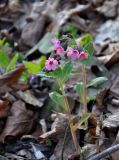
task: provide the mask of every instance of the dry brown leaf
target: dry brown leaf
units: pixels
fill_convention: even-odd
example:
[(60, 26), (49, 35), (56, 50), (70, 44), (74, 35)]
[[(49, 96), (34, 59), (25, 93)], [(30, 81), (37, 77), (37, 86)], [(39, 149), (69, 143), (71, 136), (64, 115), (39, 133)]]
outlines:
[[(72, 139), (71, 134), (68, 133), (66, 138), (66, 142), (64, 150), (63, 157), (65, 159), (74, 159), (70, 157), (73, 157), (73, 154), (75, 157), (75, 152), (76, 154), (75, 149)], [(64, 137), (60, 138), (60, 139), (58, 143), (55, 148), (54, 153), (50, 158), (50, 160), (60, 160), (61, 158), (63, 143)]]
[(12, 88), (19, 90), (25, 91), (26, 90), (30, 87), (29, 86), (27, 83), (23, 82), (19, 82), (16, 84), (12, 85)]
[(50, 138), (59, 140), (60, 138), (61, 136), (62, 138), (62, 132), (64, 136), (64, 132), (66, 128), (67, 127), (69, 122), (67, 116), (66, 115), (62, 113), (57, 113), (59, 114), (52, 114), (52, 118), (54, 121), (51, 127), (51, 131), (45, 133), (41, 135), (38, 139), (46, 139)]
[(98, 59), (104, 63), (108, 68), (110, 67), (114, 64), (119, 61), (119, 53), (118, 52), (116, 53), (111, 54), (113, 55), (108, 55), (99, 57)]
[(0, 118), (2, 118), (6, 116), (7, 116), (7, 112), (6, 112), (9, 106), (9, 103), (6, 99), (5, 101), (1, 100), (0, 101)]
[(110, 91), (118, 97), (119, 97), (119, 74), (113, 82), (113, 86), (112, 84)]
[(42, 107), (43, 105), (43, 103), (36, 98), (32, 93), (30, 90), (28, 90), (24, 92), (20, 91), (16, 92), (18, 94), (19, 98), (20, 98), (25, 101), (25, 102), (34, 106)]
[(21, 75), (25, 70), (25, 68), (22, 64), (21, 66), (19, 66), (15, 69), (12, 71), (5, 74), (0, 77), (0, 87), (4, 85), (13, 85), (17, 82)]
[(7, 117), (9, 118), (7, 119), (5, 127), (3, 131), (0, 136), (0, 141), (4, 142), (5, 138), (8, 136), (22, 136), (24, 134), (28, 134), (32, 127), (33, 123), (33, 112), (29, 110), (26, 110), (25, 103), (20, 100), (16, 102), (15, 102), (12, 107), (11, 109), (11, 113), (12, 115)]
[(106, 95), (108, 91), (108, 89), (104, 88), (106, 89), (103, 89), (98, 95), (97, 93), (96, 100), (96, 101), (98, 108), (100, 111), (104, 111), (105, 109), (104, 103), (103, 102), (104, 98)]
[(11, 92), (13, 89), (6, 85), (2, 85), (1, 87), (0, 85), (0, 96), (2, 96), (8, 92)]
[(117, 111), (117, 114), (108, 116), (103, 122), (103, 128), (107, 128), (111, 129), (118, 128), (119, 126), (119, 114)]
[(118, 4), (118, 0), (111, 0), (109, 1), (105, 1), (103, 5), (104, 6), (102, 6), (98, 8), (97, 7), (97, 11), (98, 11), (104, 15), (104, 16), (108, 18), (112, 18), (116, 17), (117, 13), (117, 9), (116, 8)]

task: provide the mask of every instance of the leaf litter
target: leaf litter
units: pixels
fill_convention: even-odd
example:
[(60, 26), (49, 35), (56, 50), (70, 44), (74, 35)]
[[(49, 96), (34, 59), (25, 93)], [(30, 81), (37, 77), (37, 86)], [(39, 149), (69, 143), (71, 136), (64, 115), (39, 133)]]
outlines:
[[(105, 83), (95, 86), (90, 86), (90, 93), (93, 93), (93, 97), (88, 104), (88, 108), (91, 113), (93, 113), (93, 116), (89, 118), (89, 129), (86, 134), (82, 129), (79, 129), (77, 134), (79, 139), (79, 143), (83, 149), (82, 153), (83, 159), (88, 159), (100, 151), (100, 152), (118, 143), (119, 113), (118, 109), (119, 103), (119, 87), (118, 83), (119, 79), (118, 70), (118, 64), (119, 58), (118, 54), (119, 50), (118, 46), (119, 44), (118, 24), (119, 18), (119, 5), (118, 0), (105, 1), (99, 0), (83, 1), (71, 0), (67, 1), (63, 0), (63, 2), (57, 1), (27, 1), (22, 2), (18, 1), (8, 1), (3, 0), (0, 4), (0, 38), (5, 38), (12, 42), (15, 42), (14, 49), (17, 49), (24, 54), (24, 59), (30, 62), (39, 58), (43, 55), (48, 55), (52, 50), (52, 46), (48, 43), (54, 36), (54, 32), (65, 32), (66, 25), (72, 22), (78, 31), (78, 37), (82, 36), (84, 33), (89, 32), (93, 35), (94, 41), (96, 61), (89, 66), (87, 66), (87, 79), (90, 80), (95, 77), (96, 78), (105, 75), (109, 78)], [(60, 160), (63, 148), (64, 146), (63, 157), (70, 159), (76, 159), (76, 157), (71, 137), (70, 131), (68, 128), (66, 142), (63, 147), (64, 136), (68, 123), (65, 113), (57, 113), (56, 104), (50, 101), (48, 94), (54, 86), (57, 92), (57, 84), (53, 81), (39, 77), (36, 78), (34, 83), (26, 82), (21, 82), (20, 78), (22, 74), (26, 69), (23, 65), (16, 66), (13, 70), (0, 75), (0, 140), (4, 147), (0, 147), (4, 150), (0, 152), (1, 158), (6, 160), (11, 158), (22, 159), (41, 159)], [(82, 113), (82, 106), (76, 91), (72, 86), (77, 82), (81, 82), (81, 76), (77, 74), (76, 70), (81, 70), (79, 64), (74, 64), (76, 71), (67, 82), (65, 87), (66, 93), (71, 102), (73, 115), (77, 114), (80, 116)], [(118, 151), (117, 151), (107, 156), (108, 159), (118, 160)], [(6, 49), (0, 45), (0, 50), (2, 49), (9, 54), (9, 49)], [(13, 146), (10, 142), (14, 144), (13, 150), (11, 152), (8, 148)], [(24, 140), (21, 138), (25, 136), (27, 137)], [(44, 122), (40, 121), (44, 118)]]

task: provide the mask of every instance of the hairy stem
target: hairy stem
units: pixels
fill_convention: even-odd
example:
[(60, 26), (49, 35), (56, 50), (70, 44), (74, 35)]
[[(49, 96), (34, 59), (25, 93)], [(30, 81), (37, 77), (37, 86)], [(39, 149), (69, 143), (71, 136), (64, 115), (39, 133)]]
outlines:
[(72, 117), (69, 105), (66, 94), (65, 93), (64, 88), (60, 81), (61, 80), (57, 80), (59, 85), (64, 98), (64, 104), (67, 111), (68, 118), (69, 120), (70, 128), (71, 132), (74, 145), (77, 152), (78, 152), (78, 151), (79, 143), (78, 145), (76, 134), (73, 128), (72, 119)]
[[(87, 86), (86, 77), (86, 68), (85, 64), (82, 64), (82, 71), (83, 85), (83, 97), (84, 95), (83, 99), (84, 111), (84, 113), (87, 113), (87, 89), (86, 84)], [(85, 123), (85, 127), (87, 128), (87, 120)]]

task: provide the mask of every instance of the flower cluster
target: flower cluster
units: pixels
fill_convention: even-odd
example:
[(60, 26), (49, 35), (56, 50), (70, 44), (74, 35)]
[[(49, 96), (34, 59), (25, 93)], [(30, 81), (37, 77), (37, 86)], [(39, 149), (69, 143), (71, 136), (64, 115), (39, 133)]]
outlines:
[[(70, 48), (70, 47), (65, 51), (61, 44), (60, 40), (56, 38), (55, 38), (51, 40), (52, 45), (53, 43), (55, 55), (58, 56), (62, 57), (64, 56), (69, 58), (73, 60), (82, 60), (88, 58), (88, 53), (82, 50), (82, 51), (77, 50), (79, 49), (74, 48)], [(51, 57), (47, 59), (45, 63), (45, 69), (48, 71), (53, 71), (57, 69), (58, 68), (58, 64), (59, 64), (57, 59), (55, 58), (51, 58)]]

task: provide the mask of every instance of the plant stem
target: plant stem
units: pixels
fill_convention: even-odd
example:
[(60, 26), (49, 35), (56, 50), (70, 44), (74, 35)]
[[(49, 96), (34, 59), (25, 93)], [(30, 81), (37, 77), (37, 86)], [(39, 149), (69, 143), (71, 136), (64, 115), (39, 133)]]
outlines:
[(64, 88), (61, 82), (59, 81), (61, 80), (57, 80), (57, 81), (59, 85), (64, 98), (64, 104), (67, 111), (68, 118), (69, 120), (70, 128), (71, 132), (74, 145), (77, 152), (78, 152), (78, 151), (79, 143), (78, 145), (76, 134), (73, 128), (72, 119), (72, 117), (69, 105), (67, 98), (65, 93)]
[[(87, 86), (86, 77), (86, 68), (85, 64), (82, 64), (82, 71), (83, 85), (83, 97), (84, 95), (83, 99), (84, 111), (84, 113), (87, 113), (87, 88), (86, 84)], [(87, 120), (85, 123), (85, 127), (87, 128)]]
[(63, 142), (63, 146), (61, 154), (61, 160), (64, 160), (63, 156), (65, 148), (66, 141), (68, 130), (70, 126), (70, 125), (69, 123), (65, 130), (64, 138)]

